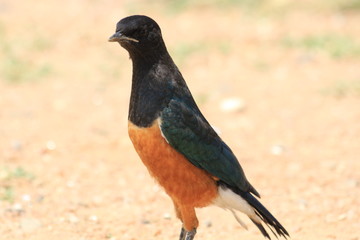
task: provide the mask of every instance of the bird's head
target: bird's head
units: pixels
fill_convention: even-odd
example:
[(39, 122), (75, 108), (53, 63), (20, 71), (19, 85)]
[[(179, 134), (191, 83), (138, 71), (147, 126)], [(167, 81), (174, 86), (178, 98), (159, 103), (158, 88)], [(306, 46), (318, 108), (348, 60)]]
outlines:
[(117, 23), (116, 28), (116, 32), (109, 38), (108, 42), (117, 42), (124, 48), (129, 52), (131, 57), (134, 55), (145, 55), (148, 53), (152, 54), (161, 52), (163, 49), (166, 50), (165, 45), (163, 41), (160, 28), (158, 24), (152, 19), (146, 16), (140, 15), (134, 15), (122, 19)]

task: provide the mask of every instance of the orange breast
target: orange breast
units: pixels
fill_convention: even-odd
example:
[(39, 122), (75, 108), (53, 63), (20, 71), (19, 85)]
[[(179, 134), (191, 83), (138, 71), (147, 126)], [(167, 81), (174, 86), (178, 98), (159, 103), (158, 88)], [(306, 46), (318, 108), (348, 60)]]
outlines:
[(170, 146), (161, 134), (159, 126), (159, 120), (155, 120), (152, 126), (148, 128), (140, 128), (136, 126), (129, 121), (128, 126), (129, 135), (137, 152), (150, 173), (164, 188), (168, 195), (172, 198), (174, 202), (183, 205), (187, 205), (195, 207), (203, 207), (209, 205), (217, 195), (217, 188), (216, 183), (212, 176), (203, 170), (196, 167), (189, 162), (185, 157)]

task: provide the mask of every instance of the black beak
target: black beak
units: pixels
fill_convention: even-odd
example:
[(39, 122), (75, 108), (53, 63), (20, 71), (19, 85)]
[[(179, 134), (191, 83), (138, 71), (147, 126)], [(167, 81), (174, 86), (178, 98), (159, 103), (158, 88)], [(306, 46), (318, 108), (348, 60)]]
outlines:
[(111, 36), (108, 40), (110, 42), (117, 42), (128, 41), (139, 42), (139, 40), (133, 38), (127, 37), (120, 32), (117, 32)]
[(121, 41), (121, 40), (123, 36), (120, 32), (117, 32), (111, 36), (108, 40), (110, 42), (114, 42)]

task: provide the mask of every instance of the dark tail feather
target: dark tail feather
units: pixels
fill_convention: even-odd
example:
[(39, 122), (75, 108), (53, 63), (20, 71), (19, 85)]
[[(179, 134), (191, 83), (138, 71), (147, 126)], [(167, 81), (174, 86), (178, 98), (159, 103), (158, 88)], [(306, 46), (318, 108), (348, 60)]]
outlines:
[[(259, 217), (269, 228), (274, 234), (277, 238), (277, 235), (282, 236), (286, 239), (289, 235), (285, 228), (280, 224), (280, 223), (266, 208), (252, 195), (250, 193), (238, 192), (255, 210), (256, 213)], [(264, 236), (270, 239), (269, 235), (261, 224), (262, 223), (257, 223), (252, 219), (251, 219), (254, 223), (257, 226)], [(274, 231), (275, 229), (276, 233)]]
[(249, 183), (249, 191), (259, 198), (261, 198), (260, 194), (259, 194), (255, 188)]
[[(272, 214), (258, 201), (256, 197), (251, 194), (252, 193), (260, 198), (260, 194), (250, 185), (249, 192), (245, 192), (236, 187), (232, 186), (220, 181), (219, 184), (222, 188), (229, 189), (244, 199), (247, 203), (253, 207), (255, 214), (259, 217), (261, 221), (264, 222), (274, 235), (278, 238), (278, 236), (282, 236), (286, 239), (290, 236), (288, 232)], [(269, 235), (261, 223), (257, 221), (259, 220), (250, 218), (252, 221), (258, 228), (265, 238), (271, 239)]]
[(269, 235), (264, 228), (261, 223), (257, 223), (257, 222), (251, 219), (250, 219), (258, 228), (260, 230), (264, 237), (268, 238), (269, 240), (271, 239)]

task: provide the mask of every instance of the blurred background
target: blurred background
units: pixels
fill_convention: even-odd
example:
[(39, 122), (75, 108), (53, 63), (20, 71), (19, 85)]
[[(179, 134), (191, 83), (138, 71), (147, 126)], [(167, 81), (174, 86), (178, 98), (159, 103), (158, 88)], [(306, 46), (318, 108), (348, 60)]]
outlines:
[[(121, 18), (134, 14), (145, 14), (156, 20), (161, 27), (168, 49), (184, 76), (203, 113), (237, 155), (249, 179), (261, 194), (263, 203), (288, 230), (293, 239), (339, 239), (360, 240), (360, 0), (307, 0), (301, 1), (279, 0), (173, 0), (147, 1), (82, 0), (72, 1), (38, 0), (34, 1), (2, 0), (0, 4), (0, 235), (3, 240), (29, 239), (110, 240), (177, 239), (181, 225), (175, 216), (171, 201), (150, 177), (133, 149), (127, 135), (127, 115), (131, 82), (131, 62), (126, 51), (117, 44), (107, 42), (108, 37), (114, 33), (116, 24)], [(200, 222), (197, 239), (262, 239), (261, 233), (247, 220), (249, 231), (242, 229), (230, 213), (218, 208), (208, 208), (197, 211)]]

